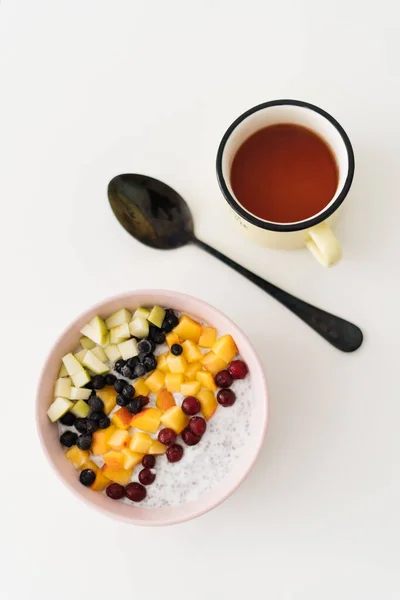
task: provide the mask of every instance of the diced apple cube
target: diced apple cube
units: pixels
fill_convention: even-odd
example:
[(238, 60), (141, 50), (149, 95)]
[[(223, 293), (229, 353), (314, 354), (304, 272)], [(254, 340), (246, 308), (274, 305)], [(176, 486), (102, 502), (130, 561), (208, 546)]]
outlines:
[(122, 407), (116, 411), (113, 415), (111, 419), (112, 423), (119, 429), (127, 429), (130, 427), (132, 416), (128, 409), (126, 407)]
[(124, 456), (121, 451), (116, 451), (112, 450), (107, 452), (103, 455), (104, 464), (112, 470), (119, 470), (124, 468)]
[(62, 358), (62, 361), (67, 371), (68, 375), (72, 376), (73, 375), (78, 372), (83, 370), (82, 366), (78, 360), (76, 359), (72, 353), (69, 353)]
[(212, 347), (212, 351), (223, 360), (228, 364), (233, 360), (238, 351), (237, 347), (231, 335), (227, 334), (222, 336), (216, 341)]
[(217, 336), (217, 331), (215, 328), (207, 326), (202, 326), (201, 330), (201, 334), (198, 343), (199, 346), (205, 348), (211, 348), (214, 343), (215, 343)]
[(122, 357), (124, 360), (128, 360), (128, 359), (138, 355), (139, 353), (137, 347), (137, 343), (135, 339), (130, 339), (128, 340), (118, 344), (118, 348), (121, 353)]
[(218, 356), (212, 351), (211, 351), (205, 355), (201, 361), (202, 365), (209, 371), (214, 375), (220, 371), (226, 369), (227, 363), (223, 359)]
[(165, 354), (161, 354), (157, 359), (157, 368), (165, 373), (168, 373), (169, 371), (169, 367), (167, 361), (167, 355)]
[(157, 408), (164, 411), (173, 406), (176, 404), (173, 394), (165, 389), (161, 389), (157, 394), (156, 403)]
[(129, 434), (127, 430), (117, 429), (111, 436), (108, 441), (108, 445), (111, 449), (116, 450), (121, 450), (127, 446), (130, 440)]
[(113, 410), (116, 405), (116, 398), (118, 394), (115, 389), (111, 386), (107, 386), (100, 390), (96, 390), (96, 395), (103, 401), (104, 405), (104, 411), (107, 415)]
[(80, 449), (76, 446), (72, 446), (65, 454), (66, 458), (72, 463), (75, 468), (80, 469), (89, 459), (90, 453), (86, 451)]
[(83, 349), (74, 354), (74, 357), (78, 360), (81, 365), (85, 356), (88, 350), (87, 349)]
[(198, 371), (197, 375), (196, 373), (196, 378), (198, 382), (200, 382), (201, 386), (213, 392), (217, 390), (217, 387), (215, 383), (214, 378), (211, 372), (207, 371)]
[(125, 486), (131, 481), (133, 470), (133, 468), (125, 470), (126, 469), (114, 470), (112, 469), (105, 464), (104, 464), (101, 470), (102, 470), (103, 475), (112, 481), (121, 485)]
[(140, 318), (147, 319), (150, 314), (150, 312), (148, 309), (141, 307), (140, 307), (136, 309), (133, 315), (133, 318)]
[(89, 350), (93, 349), (96, 345), (95, 342), (88, 338), (88, 337), (85, 336), (79, 339), (81, 345), (83, 349)]
[(106, 373), (110, 370), (108, 366), (100, 360), (94, 355), (92, 350), (87, 350), (82, 362), (84, 366), (85, 366), (91, 371), (96, 374), (102, 374)]
[(175, 356), (171, 354), (170, 353), (167, 357), (167, 363), (171, 373), (184, 373), (188, 363), (187, 362), (186, 358), (182, 354), (178, 356)]
[(91, 378), (90, 377), (86, 370), (82, 368), (82, 370), (76, 373), (71, 375), (72, 383), (73, 381), (74, 386), (78, 388), (82, 387), (88, 383), (89, 383)]
[(175, 344), (180, 344), (180, 339), (178, 335), (174, 332), (172, 331), (166, 335), (166, 342), (170, 348)]
[(122, 453), (124, 457), (124, 469), (127, 469), (135, 467), (138, 463), (140, 463), (143, 457), (143, 454), (141, 454), (134, 452), (127, 448), (122, 449)]
[(108, 361), (108, 358), (106, 354), (104, 349), (100, 346), (97, 346), (92, 349), (93, 354), (103, 363)]
[(134, 382), (135, 396), (135, 397), (140, 395), (147, 396), (149, 396), (148, 395), (150, 391), (146, 384), (144, 379), (143, 378), (139, 378)]
[(59, 379), (60, 378), (68, 376), (68, 372), (64, 364), (62, 362), (58, 375)]
[(91, 393), (91, 391), (92, 390), (83, 388), (71, 387), (70, 394), (70, 399), (75, 401), (78, 400), (86, 400), (90, 397)]
[(153, 440), (151, 445), (147, 453), (149, 454), (156, 455), (160, 455), (165, 453), (166, 452), (168, 447), (157, 440)]
[(163, 387), (165, 379), (165, 373), (160, 370), (156, 369), (150, 376), (146, 378), (145, 382), (147, 386), (151, 392), (156, 393)]
[(95, 318), (91, 320), (89, 324), (85, 325), (81, 330), (82, 335), (87, 337), (97, 344), (102, 345), (106, 342), (108, 334), (108, 330), (103, 320), (99, 317), (95, 317)]
[(99, 429), (93, 433), (93, 438), (91, 450), (94, 455), (103, 455), (108, 449), (108, 441), (113, 434), (116, 430), (116, 428), (113, 424), (106, 429)]
[(129, 326), (130, 334), (137, 338), (146, 338), (149, 334), (149, 322), (145, 318), (136, 317), (130, 322)]
[(148, 321), (158, 327), (161, 328), (166, 312), (164, 309), (159, 306), (155, 305), (157, 306), (154, 306), (150, 313), (148, 317)]
[(129, 446), (130, 450), (137, 453), (146, 454), (148, 451), (153, 441), (153, 440), (149, 434), (137, 431), (135, 431), (131, 439)]
[(163, 413), (161, 417), (161, 423), (167, 427), (172, 429), (177, 435), (181, 433), (187, 426), (189, 422), (189, 418), (183, 411), (180, 406), (173, 406)]
[(66, 398), (70, 398), (71, 390), (71, 385), (72, 381), (70, 377), (66, 377), (64, 378), (60, 378), (56, 380), (54, 395), (56, 396), (60, 396)]
[(165, 379), (165, 383), (166, 389), (170, 392), (180, 392), (181, 386), (183, 382), (183, 374), (181, 373), (166, 373)]
[(110, 330), (110, 336), (109, 338), (110, 344), (118, 344), (130, 338), (129, 324), (125, 323)]
[(83, 400), (79, 400), (72, 406), (71, 411), (74, 415), (80, 418), (85, 418), (90, 414), (91, 410), (88, 404)]
[(188, 362), (191, 363), (200, 361), (203, 357), (202, 353), (196, 344), (190, 340), (185, 340), (182, 344), (183, 354)]
[(121, 353), (116, 344), (110, 344), (104, 348), (104, 351), (107, 356), (107, 357), (110, 362), (114, 363), (122, 357)]
[(201, 364), (199, 363), (190, 363), (185, 370), (184, 374), (186, 379), (189, 380), (195, 380), (197, 372), (201, 370), (202, 368)]
[(122, 308), (115, 312), (110, 317), (105, 320), (105, 324), (109, 330), (125, 323), (129, 323), (132, 317), (131, 312), (124, 308)]
[(151, 433), (155, 433), (159, 427), (162, 411), (156, 408), (149, 408), (143, 410), (137, 414), (132, 416), (131, 421), (131, 426), (144, 431)]
[(214, 413), (218, 406), (218, 403), (214, 394), (211, 390), (202, 389), (196, 396), (200, 403), (201, 407), (201, 411), (205, 419), (209, 420)]
[(74, 406), (73, 402), (65, 398), (61, 397), (57, 397), (50, 406), (47, 412), (49, 418), (53, 423), (59, 419)]
[(192, 396), (196, 394), (200, 389), (201, 385), (199, 381), (185, 381), (181, 386), (181, 394), (182, 394), (186, 396)]
[(173, 330), (178, 336), (184, 340), (190, 340), (197, 343), (200, 337), (202, 328), (200, 324), (192, 319), (188, 315), (183, 315), (180, 319), (178, 324)]

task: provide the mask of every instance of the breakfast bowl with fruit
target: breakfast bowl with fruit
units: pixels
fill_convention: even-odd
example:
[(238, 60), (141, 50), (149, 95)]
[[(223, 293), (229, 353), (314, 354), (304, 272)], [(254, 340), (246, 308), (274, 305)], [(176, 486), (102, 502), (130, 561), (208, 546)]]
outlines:
[(167, 525), (191, 519), (215, 507), (230, 495), (245, 478), (253, 466), (261, 449), (266, 432), (268, 413), (268, 392), (262, 366), (247, 337), (227, 316), (203, 301), (177, 292), (150, 290), (135, 291), (108, 299), (85, 312), (69, 326), (54, 345), (43, 368), (38, 387), (36, 413), (39, 436), (50, 463), (66, 485), (89, 504), (116, 518), (139, 525)]

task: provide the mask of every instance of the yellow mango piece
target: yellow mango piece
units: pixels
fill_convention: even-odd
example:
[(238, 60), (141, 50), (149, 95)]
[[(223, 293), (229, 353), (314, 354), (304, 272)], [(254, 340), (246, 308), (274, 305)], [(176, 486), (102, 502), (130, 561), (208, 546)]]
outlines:
[(202, 359), (203, 355), (199, 348), (195, 343), (190, 340), (187, 340), (182, 343), (183, 354), (188, 362), (191, 363), (200, 361)]
[(110, 481), (104, 474), (101, 470), (97, 470), (96, 474), (96, 478), (92, 485), (89, 487), (94, 491), (103, 491), (110, 483)]
[(185, 428), (188, 424), (189, 420), (188, 416), (184, 413), (180, 406), (174, 406), (169, 409), (163, 413), (160, 420), (162, 424), (169, 428), (173, 429), (176, 434), (180, 434)]
[(182, 384), (181, 389), (181, 394), (188, 396), (196, 395), (199, 390), (200, 390), (201, 386), (201, 385), (199, 381), (187, 381)]
[(215, 328), (207, 326), (202, 326), (201, 330), (201, 334), (198, 343), (199, 346), (205, 348), (211, 348), (215, 342), (217, 338), (217, 331)]
[(173, 344), (180, 344), (180, 339), (178, 335), (174, 332), (172, 331), (166, 335), (166, 343), (168, 344), (169, 348), (171, 348)]
[(238, 351), (237, 347), (231, 335), (227, 334), (222, 336), (214, 343), (212, 347), (212, 351), (223, 360), (227, 363), (231, 362), (237, 353)]
[(181, 386), (183, 382), (183, 374), (181, 373), (167, 373), (165, 379), (165, 383), (166, 389), (170, 392), (180, 392)]
[(190, 363), (187, 367), (185, 371), (184, 375), (187, 380), (195, 380), (197, 372), (201, 370), (202, 368), (201, 364), (197, 362), (195, 363)]
[(149, 434), (137, 431), (133, 435), (130, 442), (129, 446), (130, 450), (136, 453), (144, 454), (148, 453), (148, 451), (153, 441), (153, 440)]
[(184, 340), (190, 340), (197, 343), (200, 337), (202, 328), (200, 324), (192, 319), (186, 315), (182, 315), (177, 326), (173, 330), (178, 336)]
[(205, 388), (214, 392), (217, 390), (217, 387), (214, 380), (214, 377), (211, 372), (207, 371), (199, 371), (196, 375), (196, 380), (201, 383), (201, 387)]
[(150, 391), (146, 384), (144, 378), (140, 378), (135, 381), (134, 380), (135, 397), (139, 395), (148, 396), (148, 395)]
[(134, 452), (127, 448), (126, 448), (122, 450), (122, 453), (124, 457), (124, 469), (129, 469), (134, 467), (139, 463), (140, 463), (143, 457), (143, 454)]
[(128, 484), (131, 480), (133, 471), (133, 468), (125, 470), (125, 469), (114, 470), (105, 464), (103, 464), (102, 471), (103, 475), (112, 481), (119, 484), (124, 486)]
[(151, 374), (145, 381), (146, 386), (148, 387), (151, 392), (156, 393), (164, 386), (165, 377), (165, 373), (163, 371), (156, 369)]
[(116, 405), (116, 401), (117, 393), (112, 386), (107, 386), (100, 390), (96, 390), (96, 395), (103, 401), (104, 405), (104, 411), (107, 415), (113, 410)]
[(165, 389), (161, 389), (157, 394), (156, 403), (157, 408), (164, 411), (173, 406), (176, 404), (174, 397), (172, 393)]
[(212, 351), (211, 351), (205, 355), (201, 361), (201, 364), (209, 371), (214, 375), (220, 371), (226, 369), (227, 363), (223, 359), (218, 356)]
[(100, 429), (93, 433), (92, 449), (91, 449), (93, 454), (97, 455), (101, 455), (105, 453), (108, 449), (108, 441), (113, 433), (116, 431), (115, 425), (111, 425), (106, 429)]
[(117, 450), (121, 450), (128, 445), (130, 440), (130, 436), (127, 430), (121, 429), (117, 429), (111, 436), (108, 441), (108, 445), (110, 449)]
[(169, 367), (167, 361), (167, 354), (163, 354), (159, 356), (157, 360), (157, 369), (165, 373), (166, 373), (170, 372)]
[(116, 411), (113, 415), (111, 419), (112, 423), (119, 429), (128, 429), (130, 426), (132, 416), (127, 407), (122, 407)]
[(208, 420), (212, 417), (218, 406), (218, 403), (214, 394), (211, 390), (202, 389), (196, 396), (200, 403), (201, 407), (201, 411), (205, 419)]
[(157, 408), (150, 408), (142, 410), (140, 413), (132, 416), (131, 421), (131, 426), (141, 430), (146, 431), (150, 433), (155, 433), (159, 427), (162, 411)]
[(80, 467), (81, 471), (85, 470), (86, 469), (92, 469), (96, 474), (99, 468), (93, 461), (89, 460), (88, 460)]
[(124, 456), (121, 451), (116, 451), (112, 450), (105, 453), (103, 456), (104, 463), (111, 469), (114, 470), (124, 469)]
[(163, 454), (167, 451), (167, 446), (161, 443), (157, 440), (153, 440), (153, 441), (148, 451), (148, 454), (158, 455)]
[(167, 357), (167, 363), (171, 373), (184, 373), (188, 363), (186, 359), (183, 354), (176, 356), (169, 354)]
[(78, 469), (82, 467), (82, 465), (88, 461), (90, 455), (88, 451), (81, 450), (76, 446), (72, 446), (65, 454), (68, 460), (72, 463), (74, 467)]

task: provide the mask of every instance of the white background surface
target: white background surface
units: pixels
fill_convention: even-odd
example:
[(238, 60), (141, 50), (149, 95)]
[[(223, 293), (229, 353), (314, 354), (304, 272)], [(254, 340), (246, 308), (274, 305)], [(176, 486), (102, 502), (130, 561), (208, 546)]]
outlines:
[[(399, 460), (400, 456), (399, 335), (399, 117), (400, 89), (398, 63), (400, 44), (393, 2), (338, 1), (328, 6), (316, 0), (273, 2), (205, 0), (201, 2), (117, 0), (3, 0), (0, 9), (0, 172), (2, 293), (1, 304), (2, 425), (1, 430), (1, 600), (96, 598), (100, 600), (112, 598), (242, 598), (256, 587), (258, 596), (278, 600), (399, 598)], [(34, 394), (41, 365), (56, 336), (82, 309), (114, 292), (150, 286), (177, 289), (194, 294), (221, 308), (247, 332), (265, 364), (271, 395), (269, 432), (259, 463), (242, 487), (222, 506), (198, 520), (166, 529), (138, 529), (108, 519), (84, 506), (66, 490), (51, 471), (38, 444), (33, 417)], [(282, 97), (300, 98), (322, 106), (342, 123), (354, 145), (357, 166), (354, 185), (336, 232), (344, 247), (344, 261), (337, 267), (324, 271), (305, 250), (288, 253), (260, 249), (243, 240), (227, 217), (213, 170), (218, 141), (233, 119), (255, 103)], [(188, 201), (194, 213), (198, 235), (239, 262), (303, 298), (362, 325), (366, 340), (361, 350), (350, 356), (336, 351), (271, 298), (195, 247), (162, 254), (139, 245), (122, 230), (110, 212), (105, 193), (109, 178), (123, 172), (142, 172), (158, 177), (176, 188)]]

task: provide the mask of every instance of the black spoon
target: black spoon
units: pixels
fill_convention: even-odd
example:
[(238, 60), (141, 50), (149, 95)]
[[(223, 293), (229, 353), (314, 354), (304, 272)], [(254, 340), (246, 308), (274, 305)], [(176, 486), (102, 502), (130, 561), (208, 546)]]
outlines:
[(363, 334), (356, 325), (313, 306), (295, 297), (253, 273), (227, 257), (207, 244), (195, 237), (192, 216), (188, 206), (181, 196), (173, 189), (159, 180), (141, 174), (123, 174), (113, 178), (108, 186), (108, 196), (113, 211), (118, 220), (127, 231), (140, 242), (157, 249), (174, 249), (190, 243), (195, 244), (228, 265), (254, 283), (288, 308), (336, 348), (345, 352), (352, 352), (359, 348), (363, 340)]

